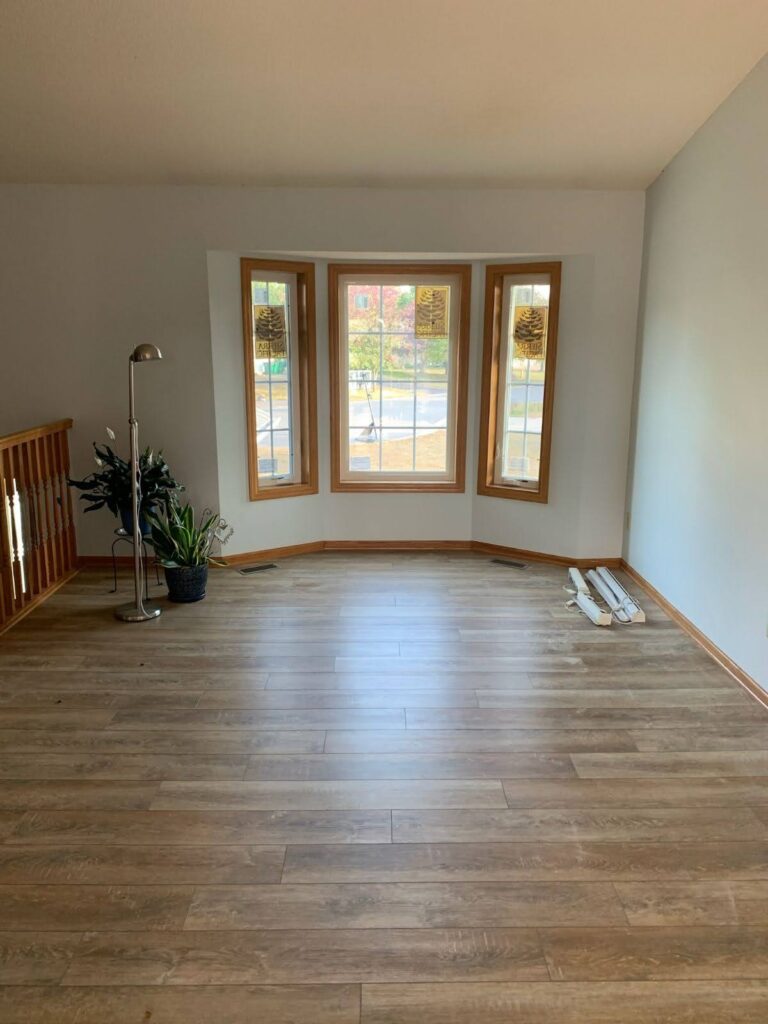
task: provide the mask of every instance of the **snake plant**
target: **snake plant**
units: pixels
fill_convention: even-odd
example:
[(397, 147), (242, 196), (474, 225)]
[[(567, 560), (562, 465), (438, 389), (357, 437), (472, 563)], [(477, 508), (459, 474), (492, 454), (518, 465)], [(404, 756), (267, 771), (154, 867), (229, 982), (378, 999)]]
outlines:
[(214, 543), (225, 544), (232, 535), (232, 529), (218, 514), (205, 509), (196, 523), (193, 507), (188, 503), (182, 506), (175, 500), (171, 500), (163, 511), (147, 512), (146, 517), (151, 529), (151, 541), (159, 562), (168, 568), (203, 566), (209, 563), (220, 564), (211, 555)]

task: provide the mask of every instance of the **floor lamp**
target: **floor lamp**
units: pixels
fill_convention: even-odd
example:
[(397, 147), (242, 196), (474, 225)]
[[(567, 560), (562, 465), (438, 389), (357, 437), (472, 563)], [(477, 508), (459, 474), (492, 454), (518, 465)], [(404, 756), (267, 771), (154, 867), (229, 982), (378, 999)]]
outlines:
[(150, 344), (141, 344), (136, 347), (129, 357), (129, 412), (131, 479), (131, 504), (132, 512), (135, 601), (115, 608), (115, 617), (126, 622), (142, 622), (158, 617), (162, 610), (155, 605), (143, 603), (143, 570), (140, 522), (141, 490), (140, 483), (140, 469), (138, 443), (138, 426), (135, 414), (134, 391), (134, 365), (141, 362), (159, 360), (162, 356), (158, 348)]

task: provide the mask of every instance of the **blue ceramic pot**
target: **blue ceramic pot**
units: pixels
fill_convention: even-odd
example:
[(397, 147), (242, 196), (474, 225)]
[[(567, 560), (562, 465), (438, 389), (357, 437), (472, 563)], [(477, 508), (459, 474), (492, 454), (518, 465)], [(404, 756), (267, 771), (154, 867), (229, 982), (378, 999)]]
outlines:
[[(133, 536), (133, 517), (131, 508), (121, 508), (119, 511), (122, 527), (129, 536)], [(139, 524), (140, 532), (142, 537), (148, 537), (151, 531), (150, 526), (142, 514), (139, 515)]]
[(193, 566), (163, 567), (171, 601), (179, 603), (189, 603), (201, 600), (205, 597), (208, 572), (208, 564), (199, 566)]

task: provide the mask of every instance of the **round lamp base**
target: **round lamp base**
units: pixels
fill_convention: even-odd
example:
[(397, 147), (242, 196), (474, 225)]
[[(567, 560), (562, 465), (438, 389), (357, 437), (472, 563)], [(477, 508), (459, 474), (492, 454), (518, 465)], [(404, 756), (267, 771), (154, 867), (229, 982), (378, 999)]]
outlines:
[(115, 615), (119, 620), (127, 622), (141, 622), (156, 618), (161, 614), (161, 609), (155, 605), (149, 604), (137, 606), (134, 602), (117, 607), (115, 610)]

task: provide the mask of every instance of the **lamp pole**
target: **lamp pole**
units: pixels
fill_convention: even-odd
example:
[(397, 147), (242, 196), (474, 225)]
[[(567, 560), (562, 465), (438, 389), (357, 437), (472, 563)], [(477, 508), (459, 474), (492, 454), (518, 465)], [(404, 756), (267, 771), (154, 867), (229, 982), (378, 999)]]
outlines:
[(156, 618), (161, 614), (161, 609), (155, 605), (143, 603), (143, 577), (142, 542), (140, 526), (141, 481), (138, 442), (138, 424), (135, 413), (134, 365), (138, 362), (159, 360), (163, 357), (155, 345), (143, 344), (136, 347), (129, 357), (129, 414), (131, 481), (131, 500), (133, 535), (134, 602), (119, 606), (115, 610), (116, 618), (126, 622), (141, 622)]

